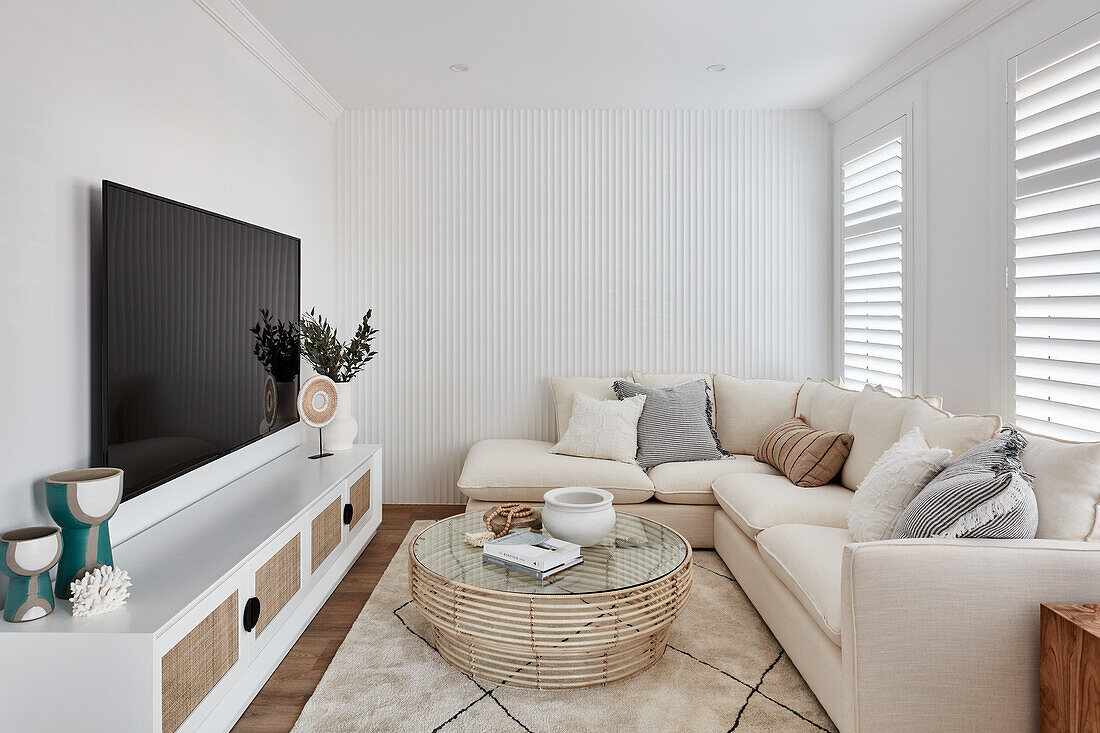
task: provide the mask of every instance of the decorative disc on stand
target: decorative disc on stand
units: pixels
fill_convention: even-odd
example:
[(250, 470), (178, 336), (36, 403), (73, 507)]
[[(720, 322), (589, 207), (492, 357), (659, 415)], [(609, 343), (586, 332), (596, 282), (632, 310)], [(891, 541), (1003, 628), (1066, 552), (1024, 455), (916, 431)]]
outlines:
[(278, 399), (276, 382), (273, 377), (269, 374), (266, 379), (264, 391), (264, 413), (265, 425), (269, 429), (274, 425), (277, 417)]
[(314, 459), (333, 455), (323, 451), (323, 436), (320, 430), (335, 418), (338, 398), (335, 382), (327, 376), (318, 375), (307, 380), (303, 385), (298, 396), (297, 405), (299, 414), (306, 425), (319, 429), (319, 453), (309, 457)]

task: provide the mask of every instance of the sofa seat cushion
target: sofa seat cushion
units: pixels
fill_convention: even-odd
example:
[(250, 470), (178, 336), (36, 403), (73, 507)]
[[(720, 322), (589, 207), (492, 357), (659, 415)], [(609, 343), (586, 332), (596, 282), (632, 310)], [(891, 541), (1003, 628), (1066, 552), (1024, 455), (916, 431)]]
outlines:
[(756, 538), (758, 549), (766, 565), (798, 600), (822, 630), (838, 647), (841, 643), (841, 595), (843, 555), (844, 547), (852, 542), (848, 529), (795, 524), (773, 526), (759, 533)]
[(548, 489), (569, 486), (585, 486), (604, 489), (612, 493), (616, 504), (641, 503), (653, 496), (653, 484), (642, 469), (636, 465), (609, 460), (551, 454), (551, 442), (516, 439), (491, 439), (478, 442), (470, 448), (457, 486), (467, 497), (487, 501), (540, 501)]
[(718, 504), (710, 486), (716, 479), (733, 474), (757, 474), (780, 475), (778, 470), (766, 464), (755, 461), (751, 455), (737, 455), (721, 460), (671, 462), (658, 465), (649, 471), (649, 478), (653, 482), (655, 498), (665, 503), (696, 504)]
[(741, 473), (725, 476), (714, 481), (712, 489), (718, 504), (742, 530), (751, 537), (770, 527), (786, 524), (806, 524), (847, 529), (847, 516), (853, 493), (838, 484), (827, 484), (819, 487), (803, 488), (795, 486), (785, 476)]

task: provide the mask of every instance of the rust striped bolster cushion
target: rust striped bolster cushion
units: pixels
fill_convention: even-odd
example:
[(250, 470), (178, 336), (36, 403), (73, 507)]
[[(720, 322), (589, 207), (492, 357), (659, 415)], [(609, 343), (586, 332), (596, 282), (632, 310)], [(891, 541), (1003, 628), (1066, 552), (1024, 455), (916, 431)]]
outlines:
[(791, 482), (800, 487), (815, 487), (829, 483), (840, 472), (854, 442), (853, 434), (816, 430), (808, 425), (801, 419), (796, 418), (780, 424), (765, 438), (756, 452), (755, 459), (773, 466), (781, 471)]

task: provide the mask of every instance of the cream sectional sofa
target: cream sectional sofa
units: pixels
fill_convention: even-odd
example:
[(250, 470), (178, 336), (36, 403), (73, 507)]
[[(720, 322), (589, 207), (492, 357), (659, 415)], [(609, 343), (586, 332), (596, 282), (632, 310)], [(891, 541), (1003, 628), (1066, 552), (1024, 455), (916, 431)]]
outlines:
[[(458, 483), (473, 512), (507, 500), (538, 503), (546, 489), (572, 485), (596, 486), (613, 492), (618, 510), (652, 518), (678, 530), (696, 547), (714, 547), (841, 731), (1035, 730), (1038, 724), (1038, 614), (1040, 602), (1100, 602), (1100, 542), (1085, 541), (1100, 538), (1100, 444), (1068, 444), (1030, 435), (1023, 464), (1035, 477), (1040, 539), (1008, 541), (968, 540), (892, 540), (854, 544), (847, 528), (847, 510), (854, 491), (880, 454), (913, 427), (921, 427), (929, 443), (960, 453), (992, 435), (1002, 424), (997, 416), (951, 416), (935, 398), (895, 398), (871, 387), (857, 393), (820, 381), (743, 380), (725, 375), (704, 375), (713, 387), (715, 428), (730, 458), (718, 461), (667, 463), (645, 472), (633, 464), (549, 454), (550, 442), (530, 440), (486, 440), (472, 446)], [(773, 426), (799, 415), (816, 428), (853, 433), (853, 450), (836, 482), (817, 488), (797, 488), (772, 467), (756, 462), (750, 454)], [(577, 391), (610, 400), (610, 380), (562, 380), (554, 385), (559, 431), (568, 423), (568, 405)], [(657, 386), (704, 376), (632, 374), (636, 381)]]

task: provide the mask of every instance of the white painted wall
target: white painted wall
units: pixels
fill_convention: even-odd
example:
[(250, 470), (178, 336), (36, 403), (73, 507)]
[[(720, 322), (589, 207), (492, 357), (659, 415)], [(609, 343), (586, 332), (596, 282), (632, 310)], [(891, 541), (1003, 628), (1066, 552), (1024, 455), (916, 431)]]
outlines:
[(354, 383), (361, 440), (386, 445), (385, 502), (460, 502), (455, 485), (464, 455), (472, 442), (489, 437), (551, 438), (553, 432), (549, 375), (624, 375), (630, 370), (709, 370), (743, 375), (798, 378), (830, 373), (831, 276), (828, 125), (818, 112), (495, 110), (349, 111), (341, 125), (341, 276), (343, 328), (369, 307), (375, 308), (379, 356)]
[[(1009, 313), (1003, 272), (1011, 253), (1010, 229), (1008, 110), (1004, 99), (1008, 59), (1098, 10), (1094, 0), (1032, 0), (1002, 18), (994, 3), (976, 3), (973, 14), (962, 16), (943, 28), (936, 38), (965, 40), (926, 65), (916, 52), (932, 53), (933, 43), (915, 47), (825, 108), (828, 113), (843, 112), (861, 95), (870, 99), (834, 121), (833, 154), (850, 141), (911, 109), (916, 129), (912, 163), (916, 166), (915, 217), (924, 228), (922, 253), (927, 277), (921, 294), (925, 303), (923, 353), (913, 354), (924, 376), (916, 391), (943, 395), (945, 407), (956, 412), (996, 412), (1010, 417)], [(997, 20), (968, 39), (967, 26), (975, 23), (979, 11)], [(904, 78), (884, 91), (875, 88), (884, 81)], [(921, 69), (905, 77), (915, 64)]]
[[(3, 0), (0, 28), (0, 315), (4, 359), (0, 360), (0, 382), (6, 390), (0, 433), (0, 531), (49, 520), (42, 493), (42, 478), (55, 471), (88, 465), (91, 446), (91, 246), (99, 237), (97, 212), (101, 179), (107, 178), (300, 237), (303, 244), (303, 300), (329, 308), (336, 306), (330, 282), (335, 252), (335, 155), (332, 107), (317, 88), (294, 91), (284, 79), (298, 72), (290, 59), (277, 57), (283, 68), (277, 75), (222, 24), (243, 19), (228, 0), (18, 2)], [(274, 436), (123, 505), (111, 527), (116, 542), (299, 442), (294, 430)], [(262, 31), (253, 27), (248, 42), (257, 50), (271, 43)]]

